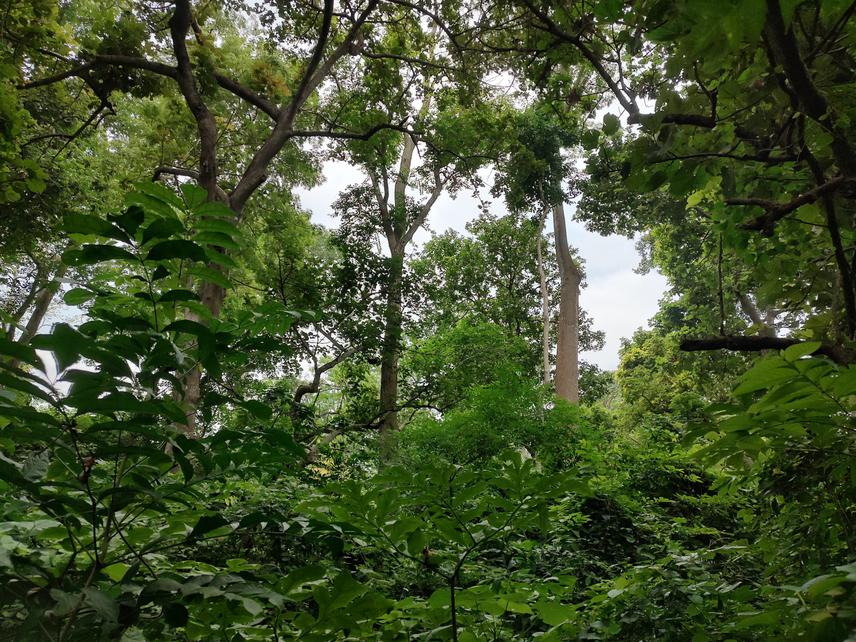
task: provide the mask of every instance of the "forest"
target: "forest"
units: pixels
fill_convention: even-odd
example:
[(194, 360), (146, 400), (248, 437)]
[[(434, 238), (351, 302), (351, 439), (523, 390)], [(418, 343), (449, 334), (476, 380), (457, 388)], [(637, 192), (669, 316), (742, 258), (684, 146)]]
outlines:
[[(0, 641), (521, 641), (606, 640), (637, 642), (856, 641), (856, 3), (851, 0), (0, 0)], [(622, 339), (615, 369), (585, 360), (604, 346), (605, 332), (585, 303), (593, 248), (571, 244), (580, 225), (593, 237), (624, 238), (638, 272), (663, 276), (667, 287), (651, 319), (622, 307), (628, 291), (608, 290), (635, 331)], [(437, 218), (442, 203), (462, 223), (454, 230)], [(309, 192), (324, 194), (329, 212), (307, 207)]]

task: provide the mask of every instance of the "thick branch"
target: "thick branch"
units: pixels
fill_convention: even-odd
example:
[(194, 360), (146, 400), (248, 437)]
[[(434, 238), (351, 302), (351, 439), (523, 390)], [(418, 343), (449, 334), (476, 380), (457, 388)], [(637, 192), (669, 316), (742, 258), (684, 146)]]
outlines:
[(217, 161), (216, 154), (217, 132), (216, 121), (199, 94), (186, 44), (186, 38), (192, 19), (189, 0), (178, 0), (175, 11), (169, 23), (175, 57), (177, 62), (176, 79), (186, 103), (196, 121), (200, 140), (199, 185), (208, 191), (208, 199), (214, 199), (217, 192)]
[(830, 111), (827, 99), (816, 86), (800, 54), (798, 43), (792, 27), (786, 29), (779, 0), (767, 0), (767, 15), (764, 30), (777, 63), (782, 66), (786, 76), (807, 115), (832, 134), (832, 141), (830, 145), (836, 160), (843, 173), (851, 176), (856, 174), (856, 157), (845, 132), (841, 131), (834, 114)]
[(402, 124), (386, 123), (382, 123), (374, 126), (364, 132), (358, 132), (327, 130), (299, 130), (291, 132), (290, 138), (323, 138), (357, 140), (368, 140), (377, 133), (384, 130), (392, 130), (401, 132), (412, 137), (418, 137), (423, 133), (408, 128)]
[[(783, 337), (751, 336), (720, 336), (714, 337), (682, 340), (680, 344), (680, 350), (689, 352), (702, 351), (725, 350), (740, 352), (754, 352), (766, 350), (779, 350), (807, 342), (799, 339)], [(814, 354), (825, 356), (839, 364), (846, 365), (854, 362), (854, 355), (848, 350), (830, 343), (822, 343)]]
[(410, 224), (402, 236), (401, 243), (404, 247), (410, 242), (416, 232), (425, 222), (431, 210), (441, 194), (445, 185), (445, 180), (442, 179), (439, 167), (435, 167), (434, 172), (435, 184), (426, 202), (422, 204), (418, 214)]

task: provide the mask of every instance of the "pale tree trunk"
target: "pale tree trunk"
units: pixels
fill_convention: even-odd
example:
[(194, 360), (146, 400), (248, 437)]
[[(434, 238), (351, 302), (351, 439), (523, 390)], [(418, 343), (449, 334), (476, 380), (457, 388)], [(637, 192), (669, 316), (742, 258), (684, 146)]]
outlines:
[(550, 385), (550, 313), (549, 294), (543, 257), (543, 233), (545, 224), (546, 212), (546, 207), (540, 217), (536, 247), (537, 263), (539, 276), (540, 290), (542, 301), (542, 351), (543, 383), (546, 387)]
[(774, 311), (768, 310), (764, 315), (759, 309), (755, 302), (746, 294), (738, 291), (736, 294), (741, 308), (759, 329), (759, 335), (766, 337), (776, 337), (776, 329), (773, 323), (776, 315)]
[[(26, 345), (38, 332), (60, 286), (61, 280), (67, 272), (67, 267), (60, 259), (52, 278), (39, 287), (30, 302), (32, 311), (20, 337), (17, 342)], [(10, 365), (16, 368), (19, 364), (18, 360), (13, 360)], [(9, 332), (8, 339), (14, 335), (14, 325)], [(20, 319), (27, 310), (21, 310)]]
[(568, 242), (563, 203), (553, 205), (554, 238), (560, 277), (560, 292), (556, 368), (554, 380), (557, 397), (573, 403), (579, 402), (579, 364), (578, 360), (579, 346), (579, 289), (581, 281), (581, 274), (571, 255)]
[[(384, 441), (399, 428), (398, 413), (398, 364), (400, 355), (403, 317), (403, 286), (406, 249), (414, 234), (424, 223), (431, 209), (442, 191), (444, 182), (437, 167), (434, 173), (435, 183), (431, 193), (412, 220), (408, 221), (406, 194), (411, 172), (413, 157), (416, 150), (416, 142), (409, 134), (405, 134), (397, 175), (393, 187), (393, 200), (391, 209), (385, 194), (389, 193), (384, 173), (384, 189), (380, 190), (380, 180), (375, 174), (372, 178), (390, 253), (390, 267), (387, 284), (386, 308), (384, 318), (384, 332), (381, 356), (380, 390), (381, 430)], [(425, 118), (430, 107), (431, 95), (428, 87), (417, 118)]]
[(33, 311), (19, 340), (20, 343), (27, 343), (36, 335), (60, 286), (60, 281), (64, 276), (67, 270), (67, 266), (64, 263), (60, 262), (51, 281), (44, 285), (39, 291), (34, 300)]

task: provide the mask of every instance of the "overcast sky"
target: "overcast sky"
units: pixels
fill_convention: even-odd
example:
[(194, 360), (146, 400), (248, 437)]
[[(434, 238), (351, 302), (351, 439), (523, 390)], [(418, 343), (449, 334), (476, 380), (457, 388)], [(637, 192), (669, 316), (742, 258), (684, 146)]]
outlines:
[[(605, 237), (587, 231), (583, 225), (572, 220), (573, 206), (565, 208), (569, 218), (568, 225), (569, 243), (578, 249), (585, 262), (588, 287), (581, 292), (581, 306), (593, 317), (595, 328), (606, 332), (606, 344), (602, 351), (581, 353), (582, 358), (605, 369), (614, 369), (618, 364), (618, 354), (621, 338), (629, 338), (638, 327), (647, 327), (647, 320), (657, 311), (658, 303), (666, 288), (666, 279), (655, 271), (644, 276), (633, 272), (639, 260), (634, 241), (618, 236)], [(329, 227), (335, 227), (339, 224), (331, 215), (331, 204), (346, 186), (362, 181), (363, 176), (358, 170), (343, 162), (327, 162), (324, 167), (325, 182), (312, 189), (299, 191), (302, 205), (311, 212), (313, 222)], [(478, 215), (477, 201), (468, 193), (461, 192), (454, 200), (445, 194), (437, 201), (428, 218), (429, 227), (438, 234), (450, 229), (466, 234), (465, 224)], [(501, 202), (493, 201), (491, 211), (501, 216), (506, 210)], [(431, 236), (423, 230), (415, 236), (415, 242), (422, 243)], [(546, 228), (552, 229), (549, 221)]]

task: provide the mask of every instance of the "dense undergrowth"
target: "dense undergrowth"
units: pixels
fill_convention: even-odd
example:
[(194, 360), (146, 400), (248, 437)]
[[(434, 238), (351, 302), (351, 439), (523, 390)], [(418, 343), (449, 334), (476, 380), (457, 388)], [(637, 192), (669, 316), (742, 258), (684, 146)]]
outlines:
[[(71, 233), (125, 240), (128, 250), (93, 241), (64, 256), (73, 266), (121, 264), (123, 278), (97, 278), (65, 296), (86, 306), (88, 319), (77, 327), (61, 324), (26, 346), (3, 341), (2, 455), (2, 636), (13, 639), (250, 639), (667, 640), (847, 640), (853, 620), (852, 511), (852, 397), (856, 392), (856, 370), (806, 356), (817, 347), (806, 343), (760, 359), (737, 383), (731, 402), (704, 409), (683, 400), (693, 420), (633, 408), (627, 401), (566, 405), (509, 366), (458, 389), (461, 399), (443, 416), (423, 412), (388, 443), (379, 444), (376, 432), (349, 432), (320, 445), (299, 442), (302, 418), (268, 400), (238, 396), (226, 373), (272, 346), (294, 315), (269, 306), (205, 325), (179, 315), (177, 303), (186, 300), (178, 272), (211, 255), (202, 242), (185, 239), (163, 214), (166, 203), (189, 216), (217, 213), (213, 206), (147, 186), (123, 215), (107, 220), (73, 217)], [(198, 363), (211, 381), (201, 412), (211, 430), (196, 440), (182, 434), (183, 414), (161, 384)], [(58, 374), (44, 374), (49, 353)]]

